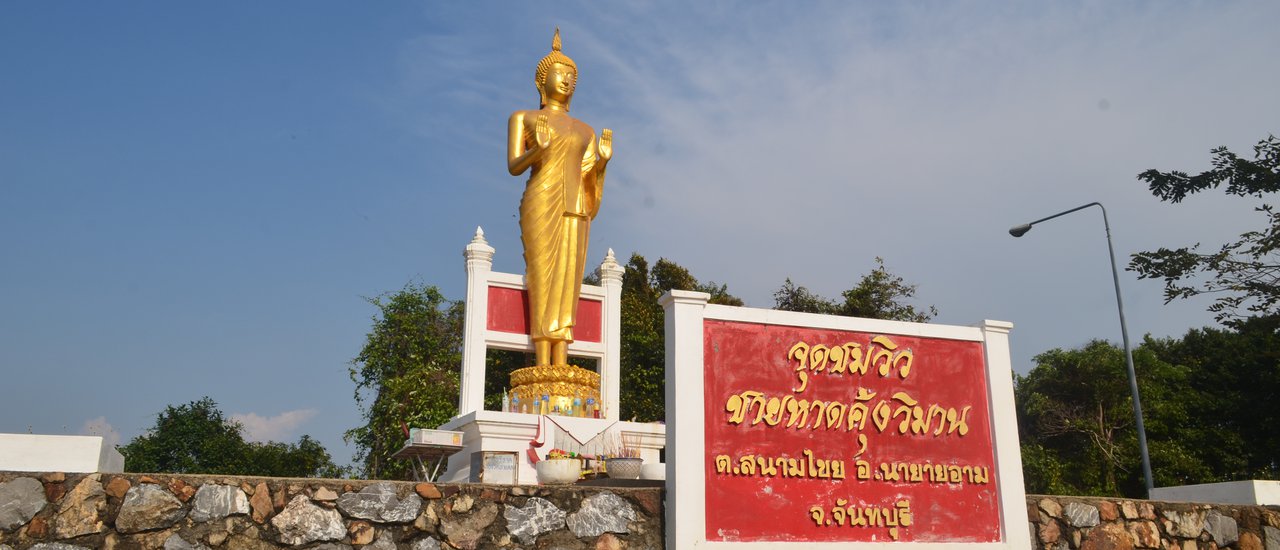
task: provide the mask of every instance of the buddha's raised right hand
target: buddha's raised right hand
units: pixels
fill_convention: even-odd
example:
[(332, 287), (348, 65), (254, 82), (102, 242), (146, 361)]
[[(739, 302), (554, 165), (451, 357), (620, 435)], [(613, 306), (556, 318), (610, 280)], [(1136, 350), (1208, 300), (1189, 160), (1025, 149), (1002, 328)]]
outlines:
[(540, 114), (537, 119), (535, 125), (535, 140), (539, 149), (546, 149), (550, 146), (551, 134), (548, 122), (548, 118), (546, 114)]

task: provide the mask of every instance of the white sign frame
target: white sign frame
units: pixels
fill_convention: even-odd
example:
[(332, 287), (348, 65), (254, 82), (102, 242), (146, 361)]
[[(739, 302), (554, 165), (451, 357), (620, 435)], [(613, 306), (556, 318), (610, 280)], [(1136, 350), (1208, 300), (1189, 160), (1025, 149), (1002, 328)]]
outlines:
[[(866, 319), (707, 304), (709, 293), (672, 290), (660, 298), (665, 312), (666, 490), (666, 547), (671, 549), (748, 550), (829, 550), (851, 548), (874, 550), (1011, 550), (1032, 548), (1030, 527), (1026, 517), (1026, 505), (1015, 409), (1008, 335), (1012, 323), (987, 320), (973, 327)], [(706, 540), (706, 499), (704, 399), (704, 322), (708, 319), (763, 324), (981, 342), (985, 358), (995, 473), (997, 483), (1001, 541), (992, 543), (860, 542), (727, 542)]]

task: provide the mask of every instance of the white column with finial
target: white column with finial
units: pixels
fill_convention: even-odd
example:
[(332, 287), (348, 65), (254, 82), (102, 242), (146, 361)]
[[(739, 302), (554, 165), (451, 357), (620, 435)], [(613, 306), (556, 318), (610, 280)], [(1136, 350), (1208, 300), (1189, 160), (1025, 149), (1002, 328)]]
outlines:
[(461, 372), (459, 406), (458, 416), (482, 410), (484, 405), (486, 343), (485, 336), (488, 307), (488, 282), (495, 250), (485, 240), (482, 228), (477, 227), (474, 237), (466, 247), (464, 254), (467, 278), (465, 310), (463, 356)]
[(599, 269), (601, 284), (605, 291), (602, 332), (605, 350), (600, 371), (601, 383), (602, 417), (612, 421), (620, 420), (620, 324), (622, 282), (625, 269), (616, 261), (613, 250), (609, 249), (606, 256)]

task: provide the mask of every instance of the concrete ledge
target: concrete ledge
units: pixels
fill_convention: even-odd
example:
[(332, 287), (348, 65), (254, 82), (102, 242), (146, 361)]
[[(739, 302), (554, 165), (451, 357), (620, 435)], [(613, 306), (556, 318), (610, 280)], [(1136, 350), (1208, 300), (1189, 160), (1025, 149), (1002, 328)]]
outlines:
[(1151, 492), (1151, 499), (1174, 502), (1195, 502), (1231, 504), (1280, 506), (1280, 481), (1261, 480), (1240, 481), (1155, 488)]
[(91, 473), (95, 472), (114, 473), (123, 472), (124, 458), (113, 446), (106, 444), (101, 436), (37, 435), (31, 434), (0, 434), (0, 471), (56, 471), (72, 473)]

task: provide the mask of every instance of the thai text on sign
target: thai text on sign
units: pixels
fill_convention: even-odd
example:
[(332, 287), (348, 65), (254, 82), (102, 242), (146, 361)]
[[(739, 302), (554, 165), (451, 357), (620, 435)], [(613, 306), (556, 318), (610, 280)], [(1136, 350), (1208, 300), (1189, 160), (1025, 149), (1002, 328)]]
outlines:
[(707, 319), (704, 325), (706, 536), (708, 541), (844, 541), (997, 542), (1000, 538), (1000, 521), (983, 348), (980, 342), (769, 325)]

